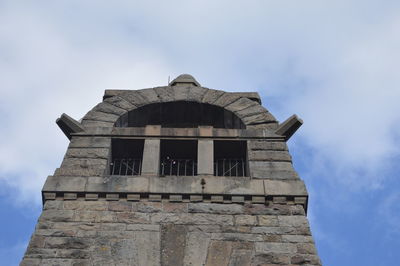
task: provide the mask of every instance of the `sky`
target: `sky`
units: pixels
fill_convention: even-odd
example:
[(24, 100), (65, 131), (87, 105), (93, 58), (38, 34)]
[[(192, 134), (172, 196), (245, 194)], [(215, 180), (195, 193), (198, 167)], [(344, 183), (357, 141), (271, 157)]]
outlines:
[(0, 220), (0, 265), (19, 265), (41, 210), (41, 189), (46, 178), (60, 165), (69, 141), (54, 122), (63, 112), (79, 120), (101, 100), (106, 88), (138, 89), (166, 85), (169, 79), (183, 73), (190, 73), (205, 87), (229, 91), (256, 91), (261, 95), (264, 106), (281, 122), (295, 113), (304, 120), (304, 124), (288, 142), (295, 168), (306, 184), (310, 196), (308, 215), (318, 252), (324, 265), (398, 265), (400, 260), (400, 178), (400, 114), (399, 110), (400, 88), (400, 2), (388, 0), (318, 1), (270, 0), (170, 1), (75, 1), (16, 1), (0, 0), (0, 205), (2, 216)]

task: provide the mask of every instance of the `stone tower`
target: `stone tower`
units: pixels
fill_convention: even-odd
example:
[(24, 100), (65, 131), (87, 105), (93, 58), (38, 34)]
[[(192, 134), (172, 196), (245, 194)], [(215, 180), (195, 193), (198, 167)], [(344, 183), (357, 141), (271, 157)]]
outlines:
[(320, 265), (306, 217), (308, 195), (304, 184), (293, 168), (286, 142), (303, 122), (294, 115), (280, 124), (262, 105), (258, 93), (234, 93), (204, 88), (191, 75), (180, 75), (167, 86), (138, 90), (106, 90), (102, 101), (86, 114), (80, 122), (64, 114), (56, 121), (71, 142), (60, 167), (47, 179), (42, 191), (43, 210), (24, 257), (20, 265), (196, 265), (218, 266), (229, 265)]

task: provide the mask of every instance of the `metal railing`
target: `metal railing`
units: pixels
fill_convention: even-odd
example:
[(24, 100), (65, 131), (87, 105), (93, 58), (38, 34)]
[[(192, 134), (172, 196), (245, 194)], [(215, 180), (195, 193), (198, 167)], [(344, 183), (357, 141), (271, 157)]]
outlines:
[(160, 175), (163, 176), (196, 176), (197, 174), (197, 161), (194, 159), (178, 159), (166, 158), (161, 160), (160, 165)]
[(232, 176), (237, 177), (246, 176), (246, 161), (243, 159), (233, 159), (223, 158), (225, 159), (220, 159), (214, 160), (214, 175), (217, 176)]
[(117, 158), (119, 159), (114, 159), (110, 165), (110, 174), (113, 175), (140, 175), (141, 173), (142, 161), (141, 159), (125, 158)]

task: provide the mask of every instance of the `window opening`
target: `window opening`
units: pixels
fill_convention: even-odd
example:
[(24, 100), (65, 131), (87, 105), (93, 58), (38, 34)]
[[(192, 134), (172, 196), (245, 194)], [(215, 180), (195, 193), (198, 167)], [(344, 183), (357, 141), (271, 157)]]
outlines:
[(233, 176), (238, 177), (247, 176), (247, 162), (246, 158), (247, 152), (247, 148), (246, 141), (214, 141), (214, 176)]
[(161, 140), (160, 149), (160, 176), (193, 176), (197, 175), (197, 140)]
[(133, 110), (121, 116), (117, 121), (115, 125), (117, 127), (143, 127), (147, 125), (161, 125), (162, 127), (183, 128), (196, 128), (199, 126), (212, 126), (215, 128), (225, 128), (244, 129), (245, 126), (241, 119), (232, 112), (221, 107), (203, 103), (183, 101), (174, 101), (176, 102), (156, 103), (146, 105)]
[(112, 139), (112, 156), (110, 166), (110, 175), (140, 175), (141, 173), (144, 144), (144, 139)]

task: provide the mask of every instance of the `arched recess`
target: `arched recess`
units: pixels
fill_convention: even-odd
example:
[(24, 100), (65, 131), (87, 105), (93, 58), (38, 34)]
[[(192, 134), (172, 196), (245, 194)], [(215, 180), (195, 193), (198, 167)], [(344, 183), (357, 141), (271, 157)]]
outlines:
[(230, 111), (218, 106), (205, 103), (185, 101), (174, 101), (170, 102), (163, 102), (148, 104), (130, 111), (119, 117), (115, 124), (116, 127), (143, 127), (147, 125), (160, 125), (163, 127), (186, 128), (195, 128), (199, 126), (212, 126), (215, 128), (240, 129), (245, 129), (246, 127), (240, 118)]

